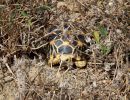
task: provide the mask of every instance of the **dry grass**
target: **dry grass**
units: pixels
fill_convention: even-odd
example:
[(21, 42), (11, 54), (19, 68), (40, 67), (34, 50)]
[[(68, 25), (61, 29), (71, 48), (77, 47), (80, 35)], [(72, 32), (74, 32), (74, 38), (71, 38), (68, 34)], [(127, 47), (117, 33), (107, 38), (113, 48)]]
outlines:
[[(130, 4), (129, 0), (57, 0), (2, 0), (0, 2), (0, 100), (129, 100), (130, 98), (130, 33), (129, 19), (130, 17), (130, 9), (129, 11)], [(56, 26), (60, 28), (67, 19), (67, 23), (73, 26), (73, 31), (79, 30), (87, 35), (92, 37), (92, 43), (90, 47), (92, 53), (85, 69), (77, 69), (61, 70), (59, 73), (57, 68), (53, 67), (49, 67), (46, 63), (46, 58), (44, 50), (44, 46), (45, 42), (42, 37), (49, 31), (51, 27)], [(99, 35), (99, 37), (95, 37), (95, 34)]]

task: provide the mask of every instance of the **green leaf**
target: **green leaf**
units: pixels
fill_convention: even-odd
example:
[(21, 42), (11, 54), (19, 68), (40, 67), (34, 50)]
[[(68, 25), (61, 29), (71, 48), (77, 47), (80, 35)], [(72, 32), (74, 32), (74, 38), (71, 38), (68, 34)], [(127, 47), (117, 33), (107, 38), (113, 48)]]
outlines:
[(48, 7), (50, 6), (44, 5), (40, 8), (43, 10), (50, 10), (52, 8)]
[(31, 26), (32, 26), (32, 23), (30, 18), (28, 21), (28, 25)]
[(99, 26), (99, 29), (101, 36), (105, 36), (105, 38), (108, 34), (108, 32), (106, 28), (101, 26), (100, 28)]
[(96, 30), (93, 34), (96, 41), (98, 44), (100, 42), (100, 38), (98, 30), (97, 32)]
[(25, 17), (29, 15), (24, 11), (21, 11), (21, 16)]
[(108, 54), (110, 52), (110, 48), (105, 45), (101, 45), (101, 52), (104, 54)]
[(35, 9), (39, 12), (41, 12), (46, 10), (50, 10), (51, 8), (50, 7), (46, 5), (43, 5)]

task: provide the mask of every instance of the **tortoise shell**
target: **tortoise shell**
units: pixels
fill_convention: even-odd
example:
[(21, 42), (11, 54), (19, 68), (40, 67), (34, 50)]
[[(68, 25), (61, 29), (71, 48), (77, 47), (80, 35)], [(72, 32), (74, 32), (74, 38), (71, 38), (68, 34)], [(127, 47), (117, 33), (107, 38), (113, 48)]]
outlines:
[[(69, 30), (64, 32), (64, 31), (57, 29), (56, 29), (51, 32), (49, 34), (46, 38), (46, 41), (50, 42), (49, 43), (49, 55), (48, 53), (49, 62), (52, 62), (52, 64), (59, 63), (60, 61), (64, 61), (68, 60), (66, 61), (70, 60), (69, 61), (73, 59), (77, 60), (76, 58), (79, 56), (81, 56), (80, 58), (86, 58), (83, 56), (85, 55), (81, 53), (83, 52), (88, 48), (88, 44), (86, 42), (85, 38), (85, 34), (74, 32), (74, 33)], [(80, 59), (77, 61), (80, 61), (84, 59)], [(64, 59), (65, 57), (65, 60), (62, 60)], [(82, 52), (79, 52), (80, 51)]]

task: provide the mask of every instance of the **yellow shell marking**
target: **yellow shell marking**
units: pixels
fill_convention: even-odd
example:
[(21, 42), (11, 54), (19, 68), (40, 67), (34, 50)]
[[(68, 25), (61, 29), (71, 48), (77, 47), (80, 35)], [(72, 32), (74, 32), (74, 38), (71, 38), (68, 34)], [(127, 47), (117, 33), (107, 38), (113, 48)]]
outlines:
[(50, 55), (50, 60), (49, 58), (48, 64), (54, 64), (52, 65), (57, 64), (60, 62), (60, 55), (58, 53), (55, 58), (53, 55)]
[(78, 56), (76, 58), (77, 61), (81, 60), (81, 58), (82, 57)]
[(54, 45), (55, 43), (55, 41), (53, 39), (50, 43), (50, 45)]
[(78, 41), (78, 46), (81, 46), (82, 48), (83, 44), (81, 41), (80, 41)]
[(87, 62), (85, 61), (76, 61), (75, 64), (77, 67), (82, 68), (86, 66)]
[(69, 42), (68, 41), (64, 41), (63, 44), (64, 45), (69, 45)]
[(69, 60), (70, 61), (73, 57), (74, 59), (74, 55), (72, 54), (62, 54), (60, 57), (61, 61), (65, 61)]

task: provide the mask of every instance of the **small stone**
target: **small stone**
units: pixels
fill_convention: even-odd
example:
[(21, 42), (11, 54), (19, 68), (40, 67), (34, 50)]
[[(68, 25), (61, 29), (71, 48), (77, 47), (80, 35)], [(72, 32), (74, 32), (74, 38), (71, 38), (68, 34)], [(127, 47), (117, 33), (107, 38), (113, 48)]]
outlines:
[(93, 87), (97, 87), (97, 84), (95, 80), (93, 83)]
[(67, 7), (67, 4), (64, 2), (58, 2), (57, 4), (57, 8), (63, 7), (63, 6)]
[(113, 4), (113, 2), (109, 2), (109, 6), (112, 6)]
[(119, 29), (118, 29), (115, 31), (119, 34), (121, 34), (123, 32)]
[(105, 63), (104, 66), (105, 66), (104, 70), (106, 71), (110, 71), (110, 67), (111, 68), (109, 63)]

